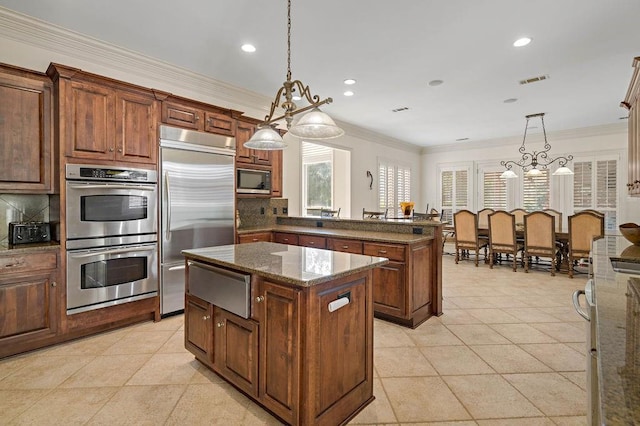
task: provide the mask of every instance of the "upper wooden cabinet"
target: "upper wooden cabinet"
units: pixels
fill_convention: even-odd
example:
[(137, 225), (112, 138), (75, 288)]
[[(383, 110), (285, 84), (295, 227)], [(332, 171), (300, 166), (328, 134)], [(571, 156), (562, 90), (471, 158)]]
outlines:
[(204, 131), (214, 133), (230, 136), (235, 136), (236, 126), (236, 120), (230, 116), (217, 111), (207, 109), (207, 105), (200, 105), (195, 103), (181, 102), (169, 100), (162, 101), (162, 122), (167, 124), (200, 131)]
[(142, 88), (55, 64), (51, 64), (47, 72), (57, 86), (59, 112), (59, 135), (61, 148), (64, 149), (63, 155), (71, 158), (151, 164), (157, 164), (157, 154), (158, 136), (157, 131), (159, 103), (152, 91)]
[(268, 150), (255, 150), (244, 147), (244, 143), (247, 142), (256, 131), (256, 125), (247, 122), (237, 121), (236, 126), (236, 162), (244, 164), (252, 164), (268, 166), (272, 166), (272, 151)]
[(628, 181), (626, 185), (629, 195), (634, 196), (640, 196), (640, 57), (636, 57), (633, 62), (634, 72), (625, 99), (621, 105), (629, 110), (628, 127), (629, 136), (628, 145)]
[(272, 173), (271, 180), (272, 186), (271, 197), (283, 197), (283, 179), (282, 175), (283, 169), (283, 150), (278, 150), (276, 151), (272, 151)]
[(51, 178), (55, 172), (55, 159), (52, 132), (53, 115), (52, 100), (52, 84), (45, 74), (31, 72), (15, 67), (0, 65), (0, 192), (9, 191), (13, 193), (51, 193), (55, 191), (55, 180)]

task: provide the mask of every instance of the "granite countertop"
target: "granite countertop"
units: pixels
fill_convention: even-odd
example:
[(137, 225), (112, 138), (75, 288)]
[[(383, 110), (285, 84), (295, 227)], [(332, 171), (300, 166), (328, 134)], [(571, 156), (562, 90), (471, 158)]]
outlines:
[(38, 251), (54, 250), (58, 250), (60, 246), (59, 242), (53, 242), (33, 243), (17, 245), (10, 245), (7, 241), (0, 243), (0, 255), (20, 254)]
[(634, 254), (637, 248), (620, 236), (608, 236), (594, 242), (592, 255), (597, 321), (597, 346), (602, 424), (640, 424), (640, 275), (636, 275), (614, 272), (609, 257), (624, 258), (629, 261), (640, 261)]
[(215, 265), (253, 274), (301, 287), (309, 287), (389, 263), (388, 259), (384, 258), (338, 252), (320, 249), (265, 242), (256, 242), (247, 244), (229, 245), (186, 250), (181, 251), (186, 257)]
[(365, 231), (361, 230), (339, 229), (331, 228), (282, 225), (274, 225), (269, 227), (249, 228), (242, 229), (237, 231), (239, 235), (263, 231), (286, 232), (309, 235), (359, 240), (365, 240), (378, 242), (407, 244), (416, 243), (428, 240), (432, 240), (433, 236), (405, 233)]

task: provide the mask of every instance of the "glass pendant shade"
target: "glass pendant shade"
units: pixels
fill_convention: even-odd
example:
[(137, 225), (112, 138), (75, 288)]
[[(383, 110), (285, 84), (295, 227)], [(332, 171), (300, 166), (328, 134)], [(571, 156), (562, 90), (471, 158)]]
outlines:
[(538, 176), (542, 175), (542, 171), (536, 168), (533, 168), (531, 169), (525, 173), (525, 176), (529, 177)]
[(510, 170), (505, 170), (500, 176), (500, 178), (505, 179), (516, 178), (518, 177), (516, 173), (514, 171)]
[(282, 138), (279, 133), (269, 126), (266, 126), (256, 131), (250, 139), (242, 145), (245, 147), (251, 149), (266, 150), (281, 150), (287, 147), (287, 145)]
[(573, 175), (574, 173), (572, 170), (565, 166), (563, 166), (559, 168), (551, 175), (558, 176), (562, 176)]
[(304, 115), (289, 129), (289, 133), (296, 137), (312, 140), (332, 139), (342, 136), (344, 133), (327, 114), (323, 113), (320, 109), (315, 108)]

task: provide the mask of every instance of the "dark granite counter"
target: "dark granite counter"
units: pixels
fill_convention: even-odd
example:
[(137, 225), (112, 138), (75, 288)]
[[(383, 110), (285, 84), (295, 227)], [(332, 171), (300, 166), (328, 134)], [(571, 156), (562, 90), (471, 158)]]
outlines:
[(11, 254), (17, 254), (26, 253), (34, 251), (58, 250), (60, 246), (59, 242), (54, 242), (34, 243), (18, 245), (10, 245), (6, 243), (0, 243), (0, 254), (4, 255)]
[(602, 424), (613, 425), (625, 425), (640, 424), (640, 276), (614, 272), (609, 257), (620, 258), (633, 262), (640, 262), (639, 247), (634, 247), (621, 236), (607, 236), (594, 242), (592, 255), (597, 319), (597, 344)]
[(257, 242), (244, 244), (219, 246), (181, 251), (186, 257), (219, 266), (241, 271), (301, 287), (308, 287), (327, 282), (365, 270), (374, 268), (388, 263), (388, 259), (384, 258), (338, 252), (320, 249), (264, 242)]

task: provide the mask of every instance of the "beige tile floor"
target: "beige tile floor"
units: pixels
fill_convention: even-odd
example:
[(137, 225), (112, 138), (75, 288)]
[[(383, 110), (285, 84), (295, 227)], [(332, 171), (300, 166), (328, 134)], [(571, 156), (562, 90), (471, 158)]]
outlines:
[[(452, 255), (443, 257), (444, 316), (431, 319), (413, 331), (376, 319), (374, 330), (374, 400), (350, 424), (425, 425), (586, 425), (585, 360), (584, 353), (585, 324), (573, 310), (570, 293), (584, 285), (585, 277), (579, 275), (571, 281), (565, 274), (552, 277), (544, 271), (514, 272), (507, 266), (490, 269), (482, 263), (477, 269), (467, 260), (455, 266)], [(160, 323), (144, 323), (0, 361), (0, 425), (80, 425), (278, 425), (278, 421), (201, 365), (183, 348), (183, 316), (165, 318)]]

